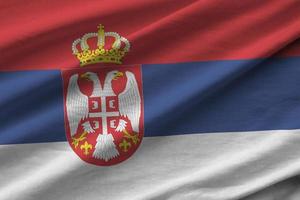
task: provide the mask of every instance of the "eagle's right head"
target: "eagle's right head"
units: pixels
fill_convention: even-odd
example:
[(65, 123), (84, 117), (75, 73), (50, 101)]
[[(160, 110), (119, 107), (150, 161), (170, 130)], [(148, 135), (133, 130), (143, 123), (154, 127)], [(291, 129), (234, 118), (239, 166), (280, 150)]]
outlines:
[(98, 78), (96, 73), (92, 72), (87, 72), (85, 73), (80, 76), (80, 78), (85, 80), (90, 81), (95, 80), (93, 79)]

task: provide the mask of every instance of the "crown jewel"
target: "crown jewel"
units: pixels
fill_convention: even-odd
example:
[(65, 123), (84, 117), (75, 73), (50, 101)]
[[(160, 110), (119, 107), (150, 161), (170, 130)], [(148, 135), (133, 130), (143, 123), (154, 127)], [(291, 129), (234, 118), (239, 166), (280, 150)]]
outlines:
[[(98, 27), (98, 33), (89, 33), (85, 34), (82, 38), (78, 38), (73, 42), (72, 47), (73, 54), (78, 58), (80, 62), (80, 66), (84, 66), (89, 64), (100, 63), (100, 62), (105, 63), (111, 63), (122, 64), (121, 60), (130, 49), (130, 45), (129, 41), (125, 38), (120, 36), (117, 32), (104, 32), (104, 26), (100, 24)], [(87, 42), (91, 38), (97, 38), (97, 48), (91, 50)], [(113, 37), (114, 41), (108, 50), (104, 48), (105, 42), (105, 37)], [(77, 47), (79, 43), (81, 51), (79, 51)]]

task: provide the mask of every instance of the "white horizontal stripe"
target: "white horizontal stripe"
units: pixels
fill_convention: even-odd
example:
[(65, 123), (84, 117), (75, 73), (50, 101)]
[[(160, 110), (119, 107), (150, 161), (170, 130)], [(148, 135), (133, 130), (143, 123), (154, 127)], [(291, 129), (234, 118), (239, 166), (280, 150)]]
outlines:
[(72, 151), (66, 142), (13, 145), (0, 145), (0, 200), (20, 199), (24, 200), (35, 199), (51, 200), (56, 199), (106, 199), (113, 200), (128, 199), (132, 200), (139, 199), (179, 199), (222, 200), (239, 198), (257, 191), (277, 182), (283, 180), (300, 172), (300, 130), (291, 131), (274, 131), (231, 133), (200, 134), (176, 136), (145, 138), (139, 150), (128, 160), (118, 165), (109, 167), (99, 167), (84, 163)]

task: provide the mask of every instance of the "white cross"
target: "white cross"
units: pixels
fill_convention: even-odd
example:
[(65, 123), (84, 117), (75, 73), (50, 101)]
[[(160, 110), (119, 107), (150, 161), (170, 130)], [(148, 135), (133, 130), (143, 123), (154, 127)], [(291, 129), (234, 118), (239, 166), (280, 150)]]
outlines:
[(102, 120), (102, 129), (103, 134), (108, 134), (108, 130), (107, 119), (109, 117), (114, 117), (119, 116), (119, 112), (107, 112), (106, 109), (106, 97), (101, 97), (101, 108), (102, 112), (94, 113), (89, 113), (89, 117), (92, 118), (101, 118)]

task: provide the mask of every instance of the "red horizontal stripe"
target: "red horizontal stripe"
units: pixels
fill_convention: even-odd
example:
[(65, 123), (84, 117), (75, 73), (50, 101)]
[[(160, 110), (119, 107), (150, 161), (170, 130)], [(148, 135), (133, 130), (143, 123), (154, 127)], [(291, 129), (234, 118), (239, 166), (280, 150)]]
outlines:
[(124, 60), (124, 64), (141, 63), (166, 63), (211, 60), (260, 58), (272, 55), (281, 56), (300, 56), (300, 43), (298, 39), (300, 35), (300, 1), (292, 0), (270, 0), (266, 1), (254, 0), (232, 1), (208, 0), (195, 1), (191, 0), (142, 0), (129, 0), (125, 2), (120, 0), (90, 1), (68, 0), (53, 1), (49, 0), (11, 0), (0, 2), (0, 50), (1, 70), (70, 68), (78, 66), (78, 60), (72, 55), (71, 48), (72, 41), (88, 32), (96, 32), (98, 23), (105, 24), (105, 31), (114, 31), (129, 39), (132, 46), (131, 50)]

